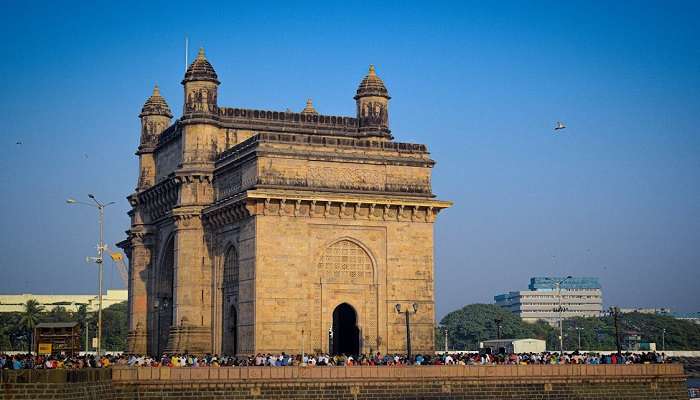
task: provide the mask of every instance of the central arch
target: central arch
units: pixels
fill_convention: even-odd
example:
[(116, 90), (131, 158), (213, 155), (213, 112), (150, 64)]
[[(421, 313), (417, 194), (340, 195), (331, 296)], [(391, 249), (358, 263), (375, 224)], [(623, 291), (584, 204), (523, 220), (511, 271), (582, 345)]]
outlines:
[(336, 307), (333, 313), (333, 339), (332, 354), (338, 354), (355, 355), (359, 354), (360, 342), (360, 338), (359, 329), (357, 325), (357, 314), (354, 308), (347, 303), (342, 303)]

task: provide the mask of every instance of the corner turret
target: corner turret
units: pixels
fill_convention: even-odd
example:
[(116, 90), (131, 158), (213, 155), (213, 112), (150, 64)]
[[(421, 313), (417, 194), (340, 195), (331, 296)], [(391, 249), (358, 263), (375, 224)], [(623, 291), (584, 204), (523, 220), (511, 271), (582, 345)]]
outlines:
[(140, 159), (140, 168), (139, 179), (137, 189), (140, 190), (147, 188), (153, 185), (155, 180), (155, 164), (153, 152), (158, 142), (158, 137), (171, 123), (172, 114), (166, 101), (160, 94), (159, 88), (155, 84), (152, 95), (147, 100), (141, 110), (139, 117), (141, 121), (141, 131), (140, 144), (137, 153)]
[(183, 117), (189, 114), (216, 114), (218, 110), (217, 99), (218, 86), (220, 83), (217, 75), (214, 69), (207, 59), (203, 48), (200, 48), (198, 55), (188, 68), (181, 83), (184, 87), (184, 97), (185, 101), (183, 113)]
[(365, 136), (391, 140), (392, 138), (388, 125), (388, 100), (391, 98), (383, 82), (376, 73), (374, 66), (370, 64), (368, 73), (361, 82), (354, 97), (357, 105), (357, 117), (359, 125), (359, 132)]

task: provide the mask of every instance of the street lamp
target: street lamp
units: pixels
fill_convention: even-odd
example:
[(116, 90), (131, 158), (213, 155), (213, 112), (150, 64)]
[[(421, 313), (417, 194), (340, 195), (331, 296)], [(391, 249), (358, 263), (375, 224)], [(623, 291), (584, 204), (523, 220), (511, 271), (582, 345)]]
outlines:
[(93, 194), (88, 194), (88, 197), (93, 200), (94, 204), (80, 201), (70, 198), (66, 200), (66, 204), (77, 204), (90, 206), (98, 209), (99, 215), (99, 242), (97, 248), (97, 257), (88, 257), (88, 261), (95, 262), (98, 266), (98, 316), (97, 331), (98, 340), (96, 352), (98, 357), (102, 354), (102, 308), (103, 300), (102, 296), (103, 276), (103, 255), (106, 248), (104, 242), (104, 208), (115, 203), (111, 202), (105, 204), (98, 201)]
[(443, 325), (444, 335), (444, 350), (447, 355), (448, 352), (448, 327), (447, 325)]
[[(412, 360), (411, 347), (410, 322), (410, 312), (408, 308), (402, 312), (405, 314), (406, 332), (407, 356), (410, 363), (411, 358)], [(401, 308), (401, 304), (396, 303), (395, 308), (398, 314), (402, 314)], [(412, 306), (413, 310), (413, 314), (417, 313), (418, 307), (418, 303), (413, 303)]]
[(557, 291), (558, 300), (559, 308), (558, 306), (559, 326), (559, 334), (560, 354), (563, 355), (563, 317), (562, 315), (563, 311), (561, 291), (561, 285), (567, 280), (572, 278), (572, 276), (568, 276), (565, 278), (560, 280), (556, 280), (549, 278), (547, 280), (553, 281)]
[(580, 352), (581, 348), (581, 330), (585, 329), (582, 327), (575, 327), (576, 330), (578, 334), (578, 349)]
[(497, 339), (500, 340), (501, 338), (501, 328), (503, 320), (502, 318), (495, 318), (494, 321), (496, 323), (497, 331)]
[(662, 351), (666, 352), (665, 351), (665, 340), (666, 328), (663, 328), (662, 331)]

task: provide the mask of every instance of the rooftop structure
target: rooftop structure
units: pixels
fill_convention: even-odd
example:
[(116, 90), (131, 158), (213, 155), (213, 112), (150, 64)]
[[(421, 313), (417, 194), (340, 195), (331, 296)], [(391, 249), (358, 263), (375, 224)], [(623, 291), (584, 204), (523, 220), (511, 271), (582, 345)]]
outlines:
[[(28, 300), (36, 300), (43, 307), (44, 311), (50, 311), (57, 307), (64, 307), (67, 311), (76, 312), (80, 305), (86, 305), (89, 312), (97, 311), (98, 307), (98, 302), (97, 295), (81, 294), (0, 294), (0, 313), (19, 312), (24, 311), (24, 306)], [(126, 301), (128, 297), (126, 289), (109, 289), (103, 296), (103, 308)]]
[[(602, 291), (601, 286), (597, 278), (583, 277), (562, 278), (554, 277), (535, 277), (530, 280), (529, 291), (515, 291), (494, 296), (495, 304), (506, 309), (519, 316), (526, 322), (533, 322), (542, 320), (554, 325), (558, 322), (559, 318), (588, 317), (600, 316), (602, 309)], [(557, 290), (556, 282), (562, 282), (560, 290)], [(561, 314), (559, 311), (560, 301), (562, 309)]]

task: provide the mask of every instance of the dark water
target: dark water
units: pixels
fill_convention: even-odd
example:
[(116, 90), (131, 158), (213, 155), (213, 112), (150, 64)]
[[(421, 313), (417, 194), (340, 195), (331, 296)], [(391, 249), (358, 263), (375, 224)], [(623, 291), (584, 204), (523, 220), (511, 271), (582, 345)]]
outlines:
[(700, 379), (698, 378), (692, 378), (687, 380), (688, 386), (690, 388), (700, 388)]

